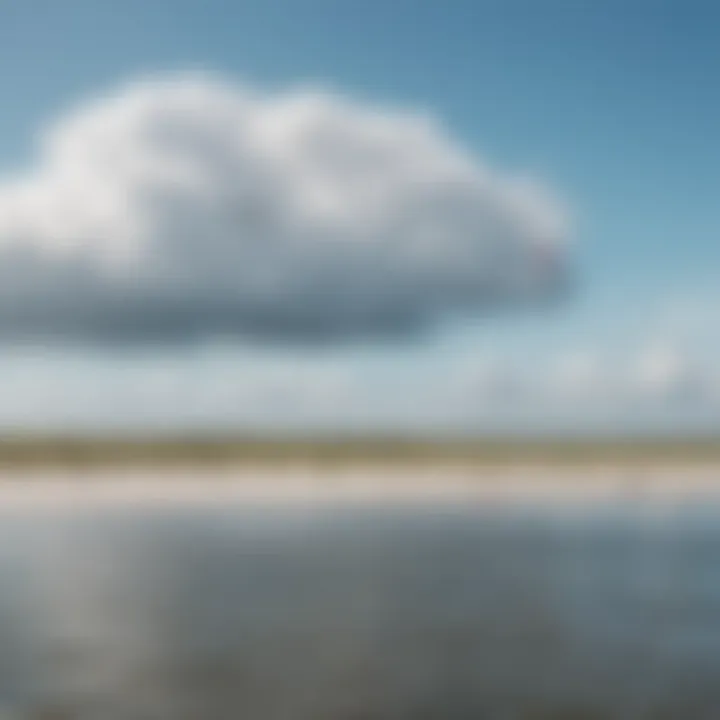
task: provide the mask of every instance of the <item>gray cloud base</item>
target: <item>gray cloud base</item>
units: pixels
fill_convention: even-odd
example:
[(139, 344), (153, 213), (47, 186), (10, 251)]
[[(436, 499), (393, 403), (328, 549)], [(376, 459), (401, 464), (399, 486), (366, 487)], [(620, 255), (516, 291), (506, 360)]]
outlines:
[(242, 335), (275, 341), (331, 341), (414, 336), (454, 316), (537, 302), (557, 295), (567, 278), (561, 261), (568, 226), (564, 211), (540, 183), (494, 172), (453, 142), (436, 122), (422, 115), (367, 106), (329, 92), (305, 87), (267, 94), (208, 74), (181, 74), (135, 82), (80, 107), (52, 125), (41, 140), (38, 159), (26, 174), (0, 182), (0, 336), (47, 335), (88, 339), (141, 341), (197, 338), (214, 334)]

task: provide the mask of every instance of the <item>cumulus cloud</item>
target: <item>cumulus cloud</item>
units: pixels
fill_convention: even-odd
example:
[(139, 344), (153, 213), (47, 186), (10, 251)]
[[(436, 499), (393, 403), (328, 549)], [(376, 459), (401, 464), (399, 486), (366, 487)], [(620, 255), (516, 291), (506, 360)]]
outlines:
[(0, 180), (0, 334), (49, 334), (84, 338), (173, 339), (225, 333), (283, 340), (362, 338), (418, 332), (457, 314), (484, 312), (500, 303), (531, 302), (554, 295), (564, 285), (563, 246), (568, 234), (566, 212), (542, 184), (492, 170), (453, 140), (439, 123), (426, 115), (376, 107), (308, 86), (268, 93), (208, 74), (181, 74), (135, 81), (80, 106), (55, 121), (40, 138), (34, 163), (23, 173)]
[(718, 380), (718, 373), (692, 354), (666, 344), (650, 344), (623, 355), (606, 355), (584, 352), (559, 357), (546, 390), (547, 398), (558, 403), (569, 403), (572, 408), (577, 403), (590, 410), (602, 407), (624, 413), (631, 413), (644, 410), (658, 410), (662, 408), (701, 407), (715, 404), (715, 390)]
[(634, 388), (639, 396), (658, 401), (675, 403), (684, 402), (699, 402), (711, 398), (715, 377), (696, 364), (686, 355), (671, 347), (659, 346), (650, 346), (639, 358), (630, 376)]

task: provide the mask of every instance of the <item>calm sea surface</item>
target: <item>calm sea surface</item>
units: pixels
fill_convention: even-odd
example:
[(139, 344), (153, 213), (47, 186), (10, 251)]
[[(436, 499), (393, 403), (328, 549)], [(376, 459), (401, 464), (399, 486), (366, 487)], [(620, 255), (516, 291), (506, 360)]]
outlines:
[(72, 506), (3, 506), (0, 510), (0, 714), (21, 718), (174, 718), (272, 720), (330, 720), (510, 718), (720, 718), (720, 504), (709, 500), (658, 506), (635, 499), (588, 504), (447, 502), (429, 503), (226, 501), (216, 503)]

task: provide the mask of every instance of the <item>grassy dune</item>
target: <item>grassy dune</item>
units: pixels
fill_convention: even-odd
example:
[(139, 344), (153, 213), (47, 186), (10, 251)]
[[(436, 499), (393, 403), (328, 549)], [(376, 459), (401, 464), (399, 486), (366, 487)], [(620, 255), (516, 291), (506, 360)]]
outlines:
[(0, 469), (55, 467), (210, 465), (244, 464), (249, 465), (317, 465), (322, 466), (422, 464), (486, 466), (493, 465), (570, 465), (643, 464), (662, 465), (669, 464), (720, 463), (720, 439), (684, 440), (594, 440), (590, 441), (548, 440), (477, 440), (433, 441), (386, 439), (318, 440), (292, 440), (176, 438), (159, 440), (16, 437), (0, 439)]

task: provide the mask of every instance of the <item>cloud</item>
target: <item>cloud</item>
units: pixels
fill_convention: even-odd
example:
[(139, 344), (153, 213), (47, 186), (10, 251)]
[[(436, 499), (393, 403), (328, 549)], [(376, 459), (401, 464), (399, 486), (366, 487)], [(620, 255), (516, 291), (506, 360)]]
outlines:
[(677, 411), (694, 408), (698, 410), (714, 407), (719, 409), (717, 387), (720, 376), (701, 357), (668, 344), (652, 344), (638, 347), (624, 354), (572, 353), (558, 358), (545, 393), (548, 401), (560, 405), (564, 403), (571, 409), (588, 411), (609, 410), (625, 415), (666, 410)]
[(284, 341), (336, 340), (411, 335), (460, 314), (485, 312), (500, 304), (534, 302), (555, 295), (564, 285), (563, 248), (569, 229), (565, 210), (542, 183), (492, 170), (454, 141), (440, 124), (426, 115), (376, 107), (308, 86), (268, 93), (212, 75), (192, 73), (138, 80), (74, 109), (53, 123), (39, 140), (36, 162), (23, 173), (0, 180), (0, 335), (55, 335), (66, 338), (165, 340), (228, 334)]
[(712, 374), (697, 365), (686, 355), (671, 347), (665, 346), (650, 346), (639, 358), (630, 377), (637, 395), (646, 399), (675, 404), (687, 403), (700, 404), (712, 398), (715, 379)]

